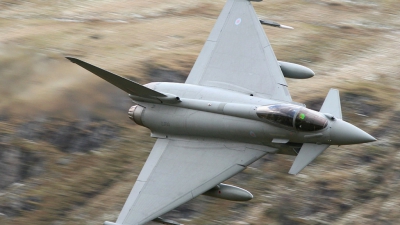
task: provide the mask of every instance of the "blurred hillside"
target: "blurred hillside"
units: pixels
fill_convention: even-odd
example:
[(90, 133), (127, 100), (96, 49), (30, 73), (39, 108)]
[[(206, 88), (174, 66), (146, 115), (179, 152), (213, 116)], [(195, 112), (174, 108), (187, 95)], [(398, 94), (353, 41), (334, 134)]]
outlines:
[[(163, 0), (142, 1), (90, 0), (40, 1), (1, 0), (0, 8), (0, 224), (14, 225), (31, 224), (67, 225), (72, 224), (102, 224), (104, 220), (115, 221), (154, 143), (147, 129), (136, 125), (127, 118), (127, 111), (132, 104), (125, 93), (66, 60), (64, 56), (76, 57), (144, 84), (151, 81), (184, 82), (225, 1)], [(398, 128), (400, 124), (399, 86), (400, 2), (388, 0), (321, 0), (284, 1), (271, 0), (253, 4), (259, 16), (292, 26), (296, 30), (286, 30), (264, 27), (279, 60), (302, 64), (314, 70), (317, 76), (308, 80), (287, 80), (293, 99), (317, 111), (331, 86), (341, 90), (343, 118), (373, 135), (379, 140), (373, 143), (353, 146), (332, 146), (296, 177), (287, 174), (293, 160), (290, 156), (268, 155), (226, 182), (249, 190), (256, 197), (247, 203), (237, 203), (200, 196), (164, 216), (187, 224), (400, 224), (400, 161)]]

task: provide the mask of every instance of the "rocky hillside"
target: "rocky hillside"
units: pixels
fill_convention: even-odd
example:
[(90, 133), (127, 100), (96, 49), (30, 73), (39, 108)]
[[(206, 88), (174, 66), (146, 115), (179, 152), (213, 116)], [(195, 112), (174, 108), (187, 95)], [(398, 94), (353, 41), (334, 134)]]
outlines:
[[(0, 3), (0, 224), (14, 225), (31, 224), (67, 225), (71, 224), (101, 224), (106, 220), (115, 220), (155, 141), (149, 137), (149, 131), (132, 123), (126, 115), (131, 103), (126, 94), (66, 60), (64, 56), (74, 56), (142, 83), (153, 81), (183, 82), (189, 72), (223, 5), (225, 0), (184, 1), (180, 0), (128, 1), (105, 0), (91, 1), (42, 1), (38, 0), (20, 1), (5, 0)], [(291, 156), (269, 155), (256, 162), (243, 172), (230, 179), (227, 183), (242, 187), (253, 193), (255, 198), (247, 203), (237, 203), (200, 196), (164, 216), (188, 224), (400, 224), (400, 218), (400, 168), (399, 137), (396, 130), (400, 125), (399, 82), (400, 16), (400, 2), (369, 0), (278, 1), (272, 0), (253, 4), (261, 18), (267, 18), (296, 28), (292, 31), (266, 27), (265, 30), (279, 59), (304, 65), (314, 70), (317, 76), (307, 80), (287, 80), (294, 101), (306, 103), (308, 107), (318, 110), (330, 87), (340, 89), (344, 118), (378, 138), (378, 142), (353, 146), (332, 146), (313, 163), (295, 177), (287, 174), (293, 160)]]

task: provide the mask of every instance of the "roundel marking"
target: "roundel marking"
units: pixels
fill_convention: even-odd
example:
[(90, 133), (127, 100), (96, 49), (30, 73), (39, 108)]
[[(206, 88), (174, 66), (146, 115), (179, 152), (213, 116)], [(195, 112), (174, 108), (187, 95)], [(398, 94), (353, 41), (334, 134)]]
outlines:
[(239, 25), (241, 22), (242, 21), (241, 18), (237, 18), (235, 22), (235, 25)]

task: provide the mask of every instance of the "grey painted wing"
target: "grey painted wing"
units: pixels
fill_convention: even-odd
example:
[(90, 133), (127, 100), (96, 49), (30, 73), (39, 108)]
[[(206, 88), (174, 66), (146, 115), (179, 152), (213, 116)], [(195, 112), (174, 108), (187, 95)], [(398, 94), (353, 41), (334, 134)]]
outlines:
[(128, 225), (144, 224), (201, 194), (241, 171), (248, 165), (264, 155), (272, 148), (261, 146), (213, 140), (165, 139), (158, 139), (137, 180), (115, 224)]
[(261, 25), (252, 5), (248, 0), (228, 0), (221, 13), (199, 56), (185, 83), (228, 89), (258, 96), (286, 101), (292, 101), (291, 97), (287, 89), (287, 85), (277, 60), (269, 42)]

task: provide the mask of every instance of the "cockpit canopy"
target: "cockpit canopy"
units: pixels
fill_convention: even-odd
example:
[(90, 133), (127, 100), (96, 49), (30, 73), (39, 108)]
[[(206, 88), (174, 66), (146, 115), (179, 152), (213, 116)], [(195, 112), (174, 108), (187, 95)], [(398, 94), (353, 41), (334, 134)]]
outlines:
[(273, 105), (261, 106), (257, 108), (256, 113), (258, 117), (266, 121), (266, 122), (270, 122), (288, 127), (294, 128), (300, 131), (315, 131), (320, 130), (326, 127), (328, 123), (327, 118), (312, 110), (300, 106), (289, 104), (277, 104)]

